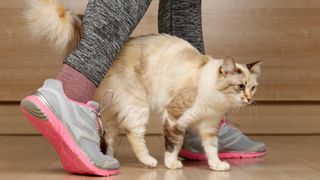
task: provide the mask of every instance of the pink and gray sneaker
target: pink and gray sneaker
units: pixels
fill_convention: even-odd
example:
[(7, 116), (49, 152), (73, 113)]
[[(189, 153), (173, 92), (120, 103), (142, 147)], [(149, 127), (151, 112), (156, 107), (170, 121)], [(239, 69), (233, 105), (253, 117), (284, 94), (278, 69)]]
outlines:
[[(232, 126), (223, 119), (220, 125), (218, 136), (219, 148), (219, 158), (223, 159), (240, 158), (252, 158), (264, 156), (266, 153), (266, 147), (264, 143), (260, 142), (253, 141), (246, 136), (238, 129)], [(187, 130), (182, 149), (179, 154), (180, 157), (191, 160), (207, 160), (207, 158), (202, 147), (201, 140), (197, 133), (191, 130)]]
[(113, 157), (102, 154), (100, 150), (100, 134), (102, 126), (99, 116), (99, 104), (90, 100), (87, 104), (79, 103), (68, 99), (64, 93), (62, 85), (58, 80), (49, 79), (45, 81), (44, 85), (33, 94), (23, 99), (20, 106), (21, 110), (34, 127), (35, 126), (40, 131), (45, 138), (47, 138), (54, 147), (59, 155), (64, 169), (72, 173), (79, 174), (83, 174), (103, 176), (108, 176), (120, 173), (119, 172), (119, 162)]

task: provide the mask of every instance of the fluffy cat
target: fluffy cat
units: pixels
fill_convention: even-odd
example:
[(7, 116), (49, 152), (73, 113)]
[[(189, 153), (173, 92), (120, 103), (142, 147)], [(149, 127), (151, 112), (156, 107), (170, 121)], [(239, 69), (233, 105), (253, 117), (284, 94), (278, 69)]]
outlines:
[[(220, 119), (230, 108), (247, 105), (251, 103), (258, 84), (257, 79), (260, 73), (260, 63), (238, 64), (230, 57), (223, 59), (215, 59), (208, 55), (203, 55), (187, 42), (179, 38), (163, 34), (132, 38), (128, 40), (106, 75), (97, 93), (98, 97), (102, 100), (104, 92), (113, 91), (113, 97), (108, 107), (102, 112), (102, 117), (106, 130), (105, 140), (108, 145), (107, 153), (113, 156), (113, 141), (121, 128), (125, 129), (129, 141), (133, 150), (140, 162), (149, 167), (157, 166), (157, 160), (150, 155), (146, 146), (144, 137), (146, 130), (146, 125), (151, 117), (155, 117), (163, 123), (163, 128), (165, 147), (165, 167), (172, 169), (183, 168), (182, 164), (178, 159), (178, 154), (181, 148), (186, 128), (191, 126), (198, 129), (208, 160), (209, 165), (212, 170), (222, 171), (230, 169), (230, 165), (226, 162), (221, 161), (218, 157), (218, 141), (217, 136)], [(54, 0), (46, 0), (41, 2), (47, 5), (39, 9), (50, 8), (55, 9), (57, 18), (50, 18), (46, 20), (59, 21), (49, 23), (59, 25), (64, 20), (69, 23), (66, 30), (72, 32), (81, 32), (81, 30), (71, 28), (81, 28), (72, 24), (77, 21), (61, 16), (61, 6)], [(77, 38), (69, 37), (60, 49), (65, 50), (68, 44), (75, 44), (72, 40)], [(29, 15), (39, 10), (38, 6), (28, 10)], [(56, 34), (52, 34), (48, 31), (47, 37), (60, 37)], [(63, 12), (69, 17), (73, 17), (70, 12)], [(37, 28), (41, 28), (38, 22)], [(74, 34), (69, 36), (78, 37)], [(57, 28), (52, 25), (52, 29)]]

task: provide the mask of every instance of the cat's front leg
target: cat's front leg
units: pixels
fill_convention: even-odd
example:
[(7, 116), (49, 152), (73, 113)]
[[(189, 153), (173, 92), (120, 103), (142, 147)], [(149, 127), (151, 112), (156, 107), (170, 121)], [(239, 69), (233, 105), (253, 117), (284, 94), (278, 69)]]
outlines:
[(226, 162), (220, 160), (218, 156), (218, 132), (217, 123), (212, 119), (210, 120), (204, 121), (200, 124), (199, 129), (200, 134), (202, 141), (203, 146), (208, 159), (208, 163), (211, 169), (217, 171), (225, 171), (230, 169), (230, 165)]
[(106, 146), (106, 152), (101, 151), (105, 154), (108, 154), (110, 156), (114, 156), (114, 144), (115, 140), (119, 133), (119, 128), (114, 124), (108, 123), (106, 126), (104, 133), (104, 138)]
[(180, 160), (178, 160), (178, 154), (181, 149), (181, 148), (183, 141), (185, 130), (180, 128), (176, 125), (178, 124), (173, 125), (169, 125), (171, 124), (167, 121), (165, 121), (164, 124), (163, 131), (164, 131), (165, 151), (165, 157), (164, 162), (165, 160), (165, 166), (170, 169), (178, 169), (183, 167), (183, 166)]
[(146, 125), (148, 121), (149, 117), (149, 110), (148, 108), (140, 107), (138, 105), (134, 105), (130, 107), (132, 108), (130, 109), (136, 108), (134, 113), (133, 110), (126, 112), (128, 113), (125, 120), (123, 121), (127, 122), (122, 124), (126, 129), (127, 131), (127, 137), (131, 145), (133, 150), (140, 162), (142, 162), (145, 166), (153, 168), (157, 165), (158, 161), (153, 157), (149, 154), (149, 151), (146, 145), (145, 140)]

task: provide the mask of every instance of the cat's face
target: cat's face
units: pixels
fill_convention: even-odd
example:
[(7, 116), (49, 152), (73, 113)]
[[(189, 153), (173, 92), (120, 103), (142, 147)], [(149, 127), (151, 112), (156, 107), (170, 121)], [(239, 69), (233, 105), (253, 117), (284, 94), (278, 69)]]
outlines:
[(220, 76), (219, 81), (220, 91), (224, 93), (230, 102), (231, 106), (245, 106), (251, 104), (253, 101), (254, 95), (258, 86), (257, 79), (260, 73), (260, 62), (256, 62), (249, 64), (236, 64), (232, 58), (226, 58), (223, 63), (220, 69)]

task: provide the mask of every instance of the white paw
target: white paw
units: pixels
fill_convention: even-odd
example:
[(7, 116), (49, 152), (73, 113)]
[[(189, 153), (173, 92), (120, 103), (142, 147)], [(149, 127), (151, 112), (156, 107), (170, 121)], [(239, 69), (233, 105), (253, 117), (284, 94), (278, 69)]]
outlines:
[(213, 161), (209, 160), (209, 164), (211, 169), (217, 171), (225, 171), (230, 169), (230, 167), (229, 163), (228, 163), (224, 161)]
[(150, 156), (146, 157), (140, 159), (142, 163), (146, 166), (150, 168), (153, 168), (157, 166), (158, 161), (154, 158)]
[(178, 169), (183, 168), (183, 163), (182, 165), (181, 161), (177, 160), (173, 161), (168, 161), (170, 162), (165, 161), (165, 164), (167, 168), (172, 169)]

